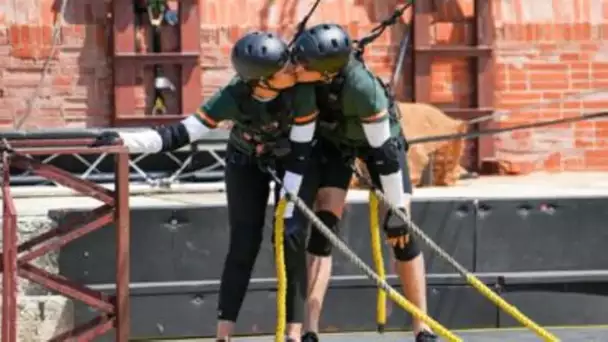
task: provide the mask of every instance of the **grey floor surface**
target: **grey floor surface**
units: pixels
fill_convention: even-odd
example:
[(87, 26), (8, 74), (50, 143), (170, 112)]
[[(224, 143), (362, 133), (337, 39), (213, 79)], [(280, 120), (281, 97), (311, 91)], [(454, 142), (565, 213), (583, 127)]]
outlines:
[[(528, 330), (516, 330), (506, 329), (504, 330), (457, 331), (453, 332), (467, 342), (527, 342), (542, 341), (541, 339)], [(404, 332), (391, 332), (380, 335), (376, 333), (349, 333), (323, 334), (321, 340), (323, 342), (394, 342), (413, 341), (412, 333)], [(556, 334), (562, 341), (567, 342), (571, 341), (576, 342), (583, 341), (587, 342), (591, 341), (596, 342), (608, 342), (608, 327), (589, 327), (587, 328), (556, 328), (550, 329), (552, 333)], [(270, 342), (274, 341), (274, 336), (258, 336), (256, 337), (238, 337), (233, 339), (234, 342)], [(187, 340), (172, 340), (172, 342), (210, 342), (214, 339), (189, 339)]]

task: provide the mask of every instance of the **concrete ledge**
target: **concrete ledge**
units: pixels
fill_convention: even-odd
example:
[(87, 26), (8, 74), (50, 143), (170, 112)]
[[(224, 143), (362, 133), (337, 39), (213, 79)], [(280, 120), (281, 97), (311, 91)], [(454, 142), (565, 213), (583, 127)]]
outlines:
[[(153, 186), (143, 183), (130, 183), (130, 195), (156, 194), (179, 193), (198, 193), (221, 192), (226, 188), (224, 182), (214, 182), (212, 183), (179, 183), (173, 184), (169, 187)], [(11, 186), (11, 193), (14, 198), (56, 197), (63, 197), (78, 196), (87, 197), (76, 192), (69, 188), (61, 186)], [(100, 184), (100, 186), (113, 190), (115, 184)], [(1, 193), (0, 198), (2, 198)]]

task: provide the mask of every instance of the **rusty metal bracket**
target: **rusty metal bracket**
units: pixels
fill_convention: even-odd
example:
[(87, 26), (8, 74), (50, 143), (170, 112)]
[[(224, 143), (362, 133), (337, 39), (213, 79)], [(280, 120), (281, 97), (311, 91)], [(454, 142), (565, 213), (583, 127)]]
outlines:
[[(85, 324), (54, 337), (51, 341), (64, 341), (74, 339), (78, 341), (90, 341), (114, 328), (116, 342), (127, 342), (130, 334), (129, 271), (129, 239), (130, 235), (129, 198), (129, 153), (123, 146), (89, 147), (93, 139), (35, 139), (15, 140), (5, 139), (2, 151), (2, 172), (3, 236), (0, 272), (2, 276), (2, 332), (1, 341), (6, 342), (17, 342), (17, 277), (20, 276), (74, 300), (78, 300), (102, 312), (101, 316)], [(33, 173), (105, 203), (92, 211), (88, 217), (70, 221), (20, 244), (17, 241), (17, 211), (10, 189), (10, 167), (29, 170)], [(116, 296), (110, 296), (58, 275), (51, 274), (30, 264), (32, 260), (58, 249), (79, 238), (106, 225), (113, 221), (116, 231)], [(41, 163), (28, 156), (49, 154), (48, 153), (67, 154), (114, 154), (116, 158), (115, 165), (115, 190), (111, 191), (90, 181), (78, 178), (59, 168)]]

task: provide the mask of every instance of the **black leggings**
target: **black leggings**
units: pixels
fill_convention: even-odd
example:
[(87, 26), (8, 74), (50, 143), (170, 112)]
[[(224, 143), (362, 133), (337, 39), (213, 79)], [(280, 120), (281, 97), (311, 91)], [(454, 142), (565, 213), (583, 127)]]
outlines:
[[(255, 158), (244, 155), (229, 144), (227, 150), (225, 175), (230, 231), (230, 241), (228, 253), (225, 262), (221, 280), (218, 308), (218, 319), (236, 322), (242, 303), (244, 299), (255, 263), (263, 238), (263, 233), (271, 179), (270, 175), (260, 169)], [(302, 323), (307, 287), (306, 262), (305, 255), (306, 229), (301, 229), (285, 237), (284, 247), (287, 277), (287, 322)], [(305, 202), (311, 204), (315, 193), (309, 190), (309, 194), (299, 193)], [(315, 189), (311, 185), (303, 188)], [(301, 215), (297, 209), (295, 215)], [(274, 196), (278, 195), (279, 187)]]

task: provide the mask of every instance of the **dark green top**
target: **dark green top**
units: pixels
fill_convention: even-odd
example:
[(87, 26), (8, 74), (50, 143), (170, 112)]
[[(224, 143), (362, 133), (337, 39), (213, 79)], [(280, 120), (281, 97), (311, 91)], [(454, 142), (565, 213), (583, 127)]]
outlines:
[[(246, 87), (238, 78), (234, 78), (229, 84), (218, 91), (201, 106), (195, 115), (204, 125), (212, 129), (216, 127), (220, 121), (230, 120), (235, 123), (230, 135), (230, 142), (247, 154), (253, 150), (255, 144), (287, 136), (292, 125), (302, 125), (307, 124), (315, 120), (318, 112), (315, 99), (315, 90), (314, 85), (306, 84), (299, 84), (283, 91), (275, 98), (271, 100), (260, 100), (253, 97), (247, 91)], [(246, 139), (245, 135), (253, 136), (254, 141)]]
[[(331, 141), (352, 146), (364, 146), (368, 144), (364, 133), (362, 124), (375, 122), (383, 120), (391, 120), (391, 136), (398, 136), (401, 131), (399, 122), (394, 118), (389, 117), (389, 115), (379, 116), (376, 115), (389, 108), (389, 100), (383, 86), (371, 71), (367, 69), (365, 65), (353, 57), (344, 71), (342, 87), (338, 97), (339, 109), (332, 113), (323, 104), (319, 102), (320, 113), (319, 119), (320, 123), (318, 131), (320, 136)], [(330, 85), (318, 85), (317, 92), (330, 93)], [(328, 96), (317, 96), (317, 101), (322, 101)]]

